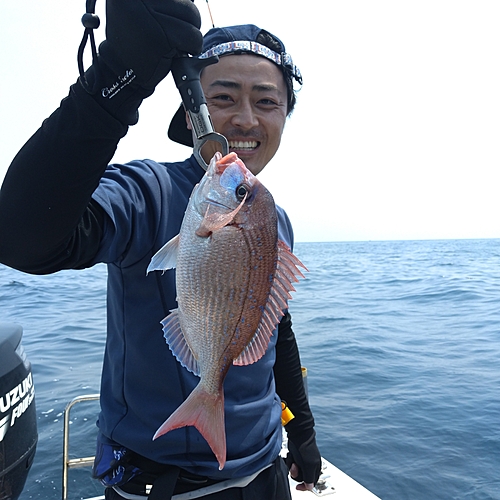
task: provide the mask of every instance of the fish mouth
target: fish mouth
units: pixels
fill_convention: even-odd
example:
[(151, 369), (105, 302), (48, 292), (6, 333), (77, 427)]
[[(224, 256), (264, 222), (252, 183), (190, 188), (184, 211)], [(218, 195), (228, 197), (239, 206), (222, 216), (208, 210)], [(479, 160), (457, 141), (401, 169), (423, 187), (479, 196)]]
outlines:
[(213, 199), (209, 198), (208, 197), (205, 201), (207, 205), (207, 210), (211, 207), (217, 207), (222, 208), (230, 212), (231, 210), (232, 212), (233, 208), (227, 206)]
[(253, 140), (249, 141), (231, 140), (230, 139), (229, 144), (230, 151), (238, 151), (243, 152), (248, 151), (252, 151), (256, 149), (260, 146), (260, 142)]

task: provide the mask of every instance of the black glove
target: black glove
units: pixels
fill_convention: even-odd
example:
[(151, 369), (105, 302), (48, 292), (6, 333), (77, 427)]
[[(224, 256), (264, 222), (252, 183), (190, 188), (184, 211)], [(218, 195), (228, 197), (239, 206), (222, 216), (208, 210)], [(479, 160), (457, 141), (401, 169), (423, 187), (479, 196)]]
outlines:
[(125, 70), (132, 70), (136, 76), (136, 84), (147, 90), (153, 90), (156, 86), (170, 71), (172, 58), (182, 53), (198, 54), (202, 49), (201, 20), (200, 15), (192, 0), (106, 0), (106, 39), (100, 46), (101, 60), (118, 75)]
[(314, 426), (314, 419), (310, 409), (303, 381), (299, 352), (292, 326), (291, 315), (287, 312), (280, 322), (278, 329), (278, 338), (276, 346), (276, 359), (274, 370), (277, 394), (287, 405), (295, 417), (285, 427), (288, 437), (289, 452), (286, 459), (286, 463), (289, 469), (294, 462), (299, 467), (299, 475), (293, 478), (299, 482), (316, 484), (321, 472), (321, 456), (316, 444)]
[(292, 437), (288, 434), (288, 449), (289, 451), (285, 460), (289, 470), (294, 462), (298, 467), (299, 471), (297, 476), (292, 478), (296, 481), (313, 484), (316, 484), (321, 474), (321, 455), (316, 444), (315, 433), (313, 430), (309, 437), (298, 435)]
[(106, 40), (102, 42), (99, 48), (99, 56), (86, 73), (82, 83), (88, 92), (94, 95), (99, 104), (124, 124), (133, 124), (137, 122), (137, 110), (143, 99), (151, 95), (157, 85), (170, 71), (172, 58), (186, 53), (198, 54), (202, 49), (201, 19), (197, 9), (191, 0), (106, 0)]

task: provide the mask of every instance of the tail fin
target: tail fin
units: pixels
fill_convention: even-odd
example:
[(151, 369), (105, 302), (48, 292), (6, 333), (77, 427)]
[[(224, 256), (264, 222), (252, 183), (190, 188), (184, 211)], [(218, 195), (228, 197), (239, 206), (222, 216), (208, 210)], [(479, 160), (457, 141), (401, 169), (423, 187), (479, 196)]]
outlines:
[(222, 470), (226, 461), (226, 442), (224, 418), (224, 399), (222, 389), (218, 396), (208, 392), (204, 387), (199, 384), (184, 402), (159, 428), (153, 437), (154, 440), (172, 430), (187, 426), (194, 426), (202, 435), (209, 445), (216, 457), (219, 463), (219, 470)]

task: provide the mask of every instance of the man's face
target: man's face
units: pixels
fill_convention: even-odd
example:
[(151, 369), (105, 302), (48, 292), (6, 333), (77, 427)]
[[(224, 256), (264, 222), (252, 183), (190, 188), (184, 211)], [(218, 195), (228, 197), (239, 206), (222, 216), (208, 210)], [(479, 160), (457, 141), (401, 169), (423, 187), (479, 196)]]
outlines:
[[(218, 63), (207, 67), (203, 70), (201, 81), (214, 127), (215, 131), (221, 133), (228, 139), (230, 150), (236, 152), (251, 172), (256, 175), (265, 167), (275, 154), (279, 146), (287, 115), (287, 91), (281, 70), (272, 62), (260, 56), (249, 54), (222, 56)], [(217, 149), (217, 144), (211, 141), (204, 146), (201, 154), (208, 164)]]

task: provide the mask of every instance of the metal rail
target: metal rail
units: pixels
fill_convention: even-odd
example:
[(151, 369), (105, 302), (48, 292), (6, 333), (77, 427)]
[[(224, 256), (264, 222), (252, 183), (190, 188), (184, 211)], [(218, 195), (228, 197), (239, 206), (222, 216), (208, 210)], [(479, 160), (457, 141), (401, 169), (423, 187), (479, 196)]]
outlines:
[(100, 399), (100, 394), (92, 394), (90, 395), (84, 395), (74, 398), (66, 407), (64, 413), (63, 444), (63, 463), (62, 486), (62, 500), (67, 500), (68, 490), (68, 472), (70, 468), (83, 467), (92, 465), (94, 460), (94, 456), (70, 459), (69, 456), (69, 433), (70, 411), (73, 406), (78, 403), (92, 401), (96, 401)]

